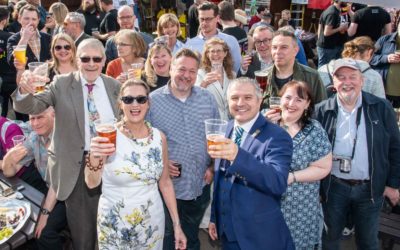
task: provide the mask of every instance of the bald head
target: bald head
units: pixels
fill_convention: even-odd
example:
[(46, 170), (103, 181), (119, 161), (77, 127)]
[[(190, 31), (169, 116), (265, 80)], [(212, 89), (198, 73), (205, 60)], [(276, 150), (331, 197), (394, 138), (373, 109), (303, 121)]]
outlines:
[(120, 7), (118, 11), (117, 18), (118, 24), (119, 24), (121, 29), (133, 29), (135, 23), (136, 17), (134, 14), (133, 9), (131, 6), (125, 5), (121, 7)]

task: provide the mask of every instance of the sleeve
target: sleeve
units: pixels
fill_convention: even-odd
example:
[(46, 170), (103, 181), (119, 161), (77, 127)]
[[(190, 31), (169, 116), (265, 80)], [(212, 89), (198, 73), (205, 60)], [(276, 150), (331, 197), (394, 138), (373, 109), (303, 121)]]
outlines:
[(337, 28), (338, 26), (337, 20), (335, 16), (336, 15), (330, 14), (329, 13), (326, 17), (325, 21), (325, 25), (332, 26), (332, 28)]
[(310, 156), (312, 157), (310, 162), (314, 162), (320, 159), (329, 154), (332, 150), (331, 144), (329, 140), (328, 136), (326, 132), (319, 123), (318, 121), (314, 120), (313, 119), (312, 124), (313, 128), (310, 134), (311, 138), (309, 139), (312, 141), (313, 145), (311, 148)]
[(239, 45), (236, 39), (237, 38), (235, 38), (231, 36), (234, 40), (230, 41), (230, 50), (232, 57), (232, 59), (234, 63), (233, 69), (236, 74), (239, 70), (241, 62), (241, 50)]
[(374, 67), (377, 67), (382, 66), (389, 63), (388, 60), (388, 54), (384, 53), (386, 39), (388, 38), (387, 35), (378, 39), (378, 40), (375, 45), (376, 50), (370, 62), (370, 65)]
[(358, 12), (357, 10), (351, 18), (351, 23), (354, 23), (359, 24), (360, 22), (359, 10)]
[(6, 148), (5, 151), (7, 151), (14, 146), (12, 139), (14, 136), (19, 135), (23, 135), (23, 133), (21, 129), (17, 124), (13, 123), (14, 124), (10, 124), (5, 133), (5, 139), (4, 143)]
[(106, 76), (107, 75), (111, 77), (115, 78), (117, 77), (116, 72), (116, 61), (114, 60), (110, 62), (109, 62), (107, 66), (106, 72)]
[(104, 33), (114, 32), (112, 31), (117, 31), (117, 24), (116, 26), (117, 20), (114, 18), (115, 17), (110, 14), (105, 21), (105, 30), (106, 32)]
[(7, 61), (11, 68), (15, 70), (14, 62), (13, 47), (14, 45), (15, 47), (18, 43), (18, 42), (15, 35), (12, 35), (7, 41)]
[(400, 160), (399, 156), (400, 152), (400, 134), (398, 125), (396, 119), (396, 115), (391, 105), (388, 101), (385, 101), (386, 107), (385, 106), (386, 112), (385, 111), (386, 116), (385, 119), (387, 128), (390, 135), (390, 140), (388, 152), (388, 158), (390, 166), (388, 177), (386, 182), (386, 186), (399, 189), (400, 185)]

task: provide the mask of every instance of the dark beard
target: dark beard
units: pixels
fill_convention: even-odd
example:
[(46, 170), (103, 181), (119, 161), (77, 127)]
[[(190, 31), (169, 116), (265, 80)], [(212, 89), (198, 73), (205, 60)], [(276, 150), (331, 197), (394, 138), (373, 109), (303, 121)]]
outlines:
[(84, 12), (88, 12), (89, 13), (95, 10), (96, 7), (95, 4), (91, 4), (87, 5), (84, 3), (82, 8)]

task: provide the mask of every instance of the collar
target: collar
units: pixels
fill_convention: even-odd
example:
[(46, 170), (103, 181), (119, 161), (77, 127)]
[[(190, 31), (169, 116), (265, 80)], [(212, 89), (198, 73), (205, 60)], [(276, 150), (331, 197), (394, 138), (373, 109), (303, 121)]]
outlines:
[[(360, 94), (356, 102), (355, 106), (351, 112), (349, 112), (351, 113), (356, 110), (361, 106), (362, 106), (362, 92), (360, 92)], [(349, 113), (347, 110), (346, 112), (346, 110), (339, 99), (339, 97), (340, 96), (336, 95), (336, 101), (339, 109), (343, 112)]]
[(75, 42), (81, 38), (83, 36), (84, 32), (85, 31), (82, 31), (79, 36), (75, 39)]
[(237, 121), (235, 119), (234, 123), (234, 127), (239, 126), (243, 128), (246, 133), (249, 133), (254, 124), (258, 118), (260, 114), (261, 113), (257, 113), (257, 115), (249, 121), (243, 124), (239, 125)]
[[(88, 82), (83, 76), (81, 72), (79, 72), (80, 81), (82, 85), (82, 87), (86, 87), (85, 86)], [(93, 84), (98, 86), (99, 82), (100, 83), (101, 78), (99, 75), (94, 82), (93, 83)]]
[[(199, 32), (198, 37), (203, 40), (206, 41), (207, 39), (203, 36), (201, 32)], [(218, 36), (220, 32), (217, 28), (217, 31), (215, 35), (212, 37)]]

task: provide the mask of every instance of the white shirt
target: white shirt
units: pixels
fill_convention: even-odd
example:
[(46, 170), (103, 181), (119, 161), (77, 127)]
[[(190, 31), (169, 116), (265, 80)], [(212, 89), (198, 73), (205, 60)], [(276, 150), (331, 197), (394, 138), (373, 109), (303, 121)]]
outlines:
[[(93, 90), (93, 97), (96, 107), (98, 113), (101, 118), (115, 118), (113, 110), (104, 85), (103, 79), (99, 76), (94, 83)], [(84, 100), (85, 125), (85, 150), (88, 151), (90, 147), (90, 136), (89, 117), (89, 113), (87, 104), (88, 90), (86, 86), (87, 80), (83, 78), (82, 74), (80, 74), (81, 81)]]
[[(255, 122), (260, 114), (261, 113), (257, 113), (257, 114), (254, 118), (247, 122), (243, 124), (239, 125), (235, 119), (234, 125), (234, 129), (237, 125), (238, 126), (242, 127), (244, 131), (242, 136), (240, 146), (242, 146), (249, 133)], [(234, 138), (235, 136), (235, 130), (233, 130), (231, 138), (234, 142), (236, 138)]]

